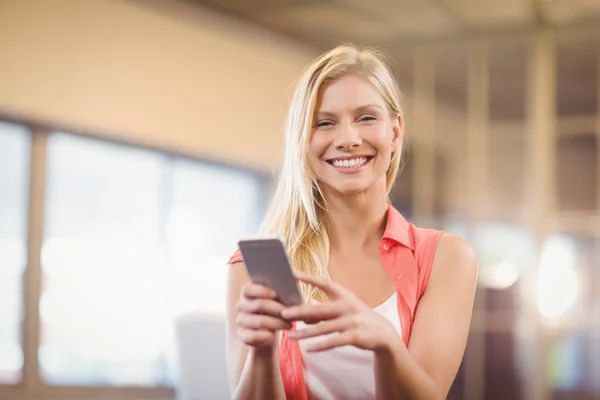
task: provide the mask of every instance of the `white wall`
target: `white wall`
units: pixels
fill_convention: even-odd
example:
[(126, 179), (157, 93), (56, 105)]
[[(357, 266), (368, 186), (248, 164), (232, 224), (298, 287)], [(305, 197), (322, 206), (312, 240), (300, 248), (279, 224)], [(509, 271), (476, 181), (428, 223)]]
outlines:
[[(179, 1), (71, 0), (0, 0), (0, 113), (8, 113), (83, 130), (90, 130), (104, 136), (191, 154), (232, 161), (236, 163), (268, 168), (279, 154), (279, 135), (286, 107), (286, 91), (305, 65), (315, 54), (299, 45), (197, 9), (185, 9)], [(159, 3), (168, 3), (170, 13)]]

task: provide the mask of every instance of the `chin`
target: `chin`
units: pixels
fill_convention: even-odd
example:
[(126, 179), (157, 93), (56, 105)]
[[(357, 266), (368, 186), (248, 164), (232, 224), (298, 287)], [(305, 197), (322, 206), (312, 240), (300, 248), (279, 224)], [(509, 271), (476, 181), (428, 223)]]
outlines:
[(334, 189), (341, 194), (350, 196), (359, 194), (367, 190), (368, 186), (361, 182), (349, 182), (345, 184), (332, 185), (333, 189)]

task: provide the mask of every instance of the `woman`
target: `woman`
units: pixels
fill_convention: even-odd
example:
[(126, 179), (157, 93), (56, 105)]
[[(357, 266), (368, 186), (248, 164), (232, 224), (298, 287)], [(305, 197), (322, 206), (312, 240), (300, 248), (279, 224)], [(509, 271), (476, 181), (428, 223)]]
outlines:
[(233, 398), (241, 399), (444, 399), (454, 379), (463, 355), (469, 328), (477, 274), (476, 256), (467, 242), (450, 234), (419, 228), (407, 222), (388, 202), (388, 195), (399, 169), (404, 129), (399, 90), (381, 54), (374, 50), (345, 45), (327, 52), (309, 66), (297, 84), (285, 128), (285, 154), (279, 182), (262, 228), (263, 232), (283, 236), (306, 302), (300, 306), (284, 308), (269, 288), (250, 282), (239, 251), (231, 258), (228, 283), (227, 334), (228, 369)]

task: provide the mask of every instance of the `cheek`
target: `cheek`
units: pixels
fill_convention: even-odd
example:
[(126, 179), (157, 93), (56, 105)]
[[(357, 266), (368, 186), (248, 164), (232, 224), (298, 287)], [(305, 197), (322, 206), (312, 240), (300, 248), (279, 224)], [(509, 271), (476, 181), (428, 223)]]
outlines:
[(318, 135), (311, 137), (309, 144), (309, 157), (314, 160), (320, 160), (325, 153), (328, 147), (326, 141)]
[(321, 159), (326, 149), (322, 142), (315, 138), (312, 138), (309, 143), (308, 152), (308, 162), (313, 173), (320, 176), (319, 171)]
[(393, 131), (385, 126), (381, 126), (371, 132), (370, 136), (372, 145), (376, 147), (379, 152), (385, 153), (392, 152)]

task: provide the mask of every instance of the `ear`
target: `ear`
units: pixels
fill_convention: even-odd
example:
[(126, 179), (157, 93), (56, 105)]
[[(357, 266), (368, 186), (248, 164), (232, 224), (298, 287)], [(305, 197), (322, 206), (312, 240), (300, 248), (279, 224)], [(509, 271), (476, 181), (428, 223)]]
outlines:
[(396, 152), (400, 148), (402, 141), (404, 133), (404, 121), (403, 116), (399, 115), (394, 119), (392, 121), (392, 126), (393, 136), (392, 140), (391, 147), (392, 152)]

